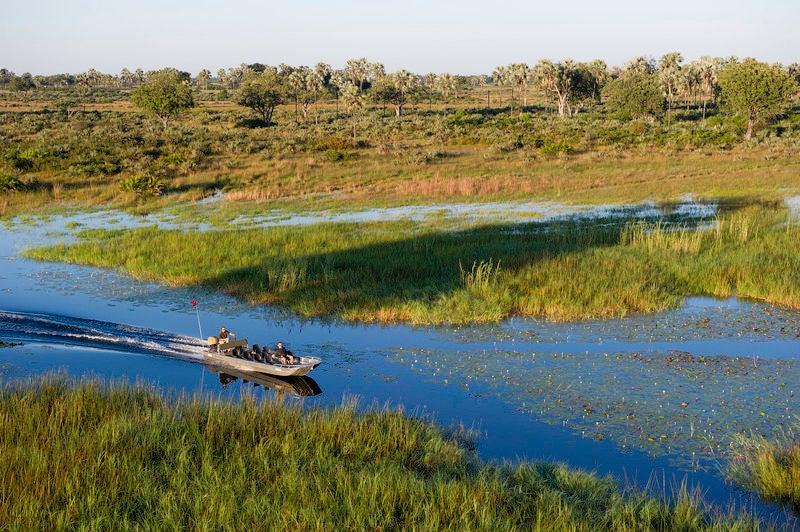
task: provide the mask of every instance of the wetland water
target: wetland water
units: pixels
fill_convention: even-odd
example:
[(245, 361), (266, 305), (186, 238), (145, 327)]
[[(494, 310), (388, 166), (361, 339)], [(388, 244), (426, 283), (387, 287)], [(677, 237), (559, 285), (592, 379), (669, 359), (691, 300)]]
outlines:
[[(700, 489), (708, 502), (726, 507), (730, 502), (795, 526), (795, 518), (725, 484), (719, 473), (735, 433), (754, 431), (765, 434), (797, 419), (800, 384), (800, 314), (740, 300), (689, 299), (682, 309), (658, 315), (566, 324), (520, 319), (494, 325), (461, 328), (354, 325), (331, 320), (299, 320), (270, 308), (248, 306), (224, 296), (133, 281), (112, 272), (70, 265), (32, 262), (18, 256), (21, 249), (48, 241), (54, 228), (65, 230), (64, 218), (33, 226), (11, 225), (0, 229), (0, 340), (24, 345), (0, 349), (0, 380), (6, 381), (58, 371), (77, 376), (124, 379), (149, 384), (165, 391), (235, 399), (243, 393), (269, 398), (276, 392), (238, 380), (223, 388), (217, 374), (200, 364), (200, 336), (214, 334), (222, 324), (253, 343), (271, 344), (281, 340), (297, 353), (321, 357), (324, 363), (310, 374), (323, 393), (310, 397), (285, 396), (309, 406), (336, 406), (346, 397), (357, 396), (363, 408), (397, 406), (447, 427), (463, 426), (478, 431), (477, 450), (482, 458), (502, 460), (553, 460), (617, 477), (622, 484), (650, 485), (660, 494), (683, 482)], [(202, 335), (191, 299), (197, 297)], [(84, 227), (89, 218), (102, 225), (103, 217), (79, 217)]]

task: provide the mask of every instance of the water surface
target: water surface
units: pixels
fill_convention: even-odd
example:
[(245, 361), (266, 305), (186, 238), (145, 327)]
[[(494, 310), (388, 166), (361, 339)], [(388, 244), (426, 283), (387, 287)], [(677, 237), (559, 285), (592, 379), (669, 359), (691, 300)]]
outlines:
[[(724, 505), (731, 502), (771, 516), (782, 512), (726, 485), (718, 472), (736, 432), (766, 433), (796, 419), (800, 378), (800, 314), (764, 305), (736, 300), (689, 299), (682, 309), (657, 315), (565, 324), (518, 318), (501, 324), (461, 328), (354, 325), (332, 320), (301, 320), (273, 308), (247, 306), (223, 295), (133, 281), (110, 271), (70, 265), (32, 262), (19, 256), (20, 249), (71, 233), (61, 218), (43, 224), (6, 226), (0, 233), (0, 340), (23, 343), (18, 347), (0, 349), (0, 379), (5, 381), (59, 371), (80, 377), (119, 378), (145, 383), (165, 391), (235, 399), (244, 392), (270, 398), (276, 388), (237, 380), (223, 385), (218, 374), (201, 365), (202, 338), (225, 326), (254, 343), (273, 344), (280, 339), (295, 352), (322, 358), (324, 363), (310, 374), (322, 393), (308, 397), (285, 396), (310, 406), (336, 406), (346, 397), (357, 396), (364, 408), (396, 406), (446, 427), (464, 426), (478, 431), (477, 451), (482, 458), (502, 460), (557, 460), (643, 486), (671, 487), (685, 481), (701, 489), (710, 503)], [(85, 215), (71, 219), (80, 227), (103, 224), (103, 217)]]

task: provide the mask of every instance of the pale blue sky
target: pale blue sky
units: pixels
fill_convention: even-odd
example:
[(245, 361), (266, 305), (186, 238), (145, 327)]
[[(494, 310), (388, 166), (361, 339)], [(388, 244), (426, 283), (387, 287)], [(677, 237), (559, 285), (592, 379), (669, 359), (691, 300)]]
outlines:
[(0, 0), (0, 67), (36, 74), (75, 73), (92, 68), (116, 74), (124, 67), (150, 69), (172, 66), (196, 74), (201, 68), (215, 70), (245, 63), (312, 65), (322, 60), (339, 69), (348, 58), (363, 57), (384, 63), (388, 72), (403, 68), (416, 72), (490, 73), (498, 65), (524, 61), (532, 65), (540, 59), (605, 60), (609, 66), (621, 65), (636, 55), (659, 57), (666, 52), (679, 51), (687, 62), (703, 55), (753, 57), (766, 62), (800, 63), (800, 0), (674, 0), (666, 3), (643, 0), (581, 0), (541, 2), (533, 0), (401, 0), (281, 1), (229, 0)]

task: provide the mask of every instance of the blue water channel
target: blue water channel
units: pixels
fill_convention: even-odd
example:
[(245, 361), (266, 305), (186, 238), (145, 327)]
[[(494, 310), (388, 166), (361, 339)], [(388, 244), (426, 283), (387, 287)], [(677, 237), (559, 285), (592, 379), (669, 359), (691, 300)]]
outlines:
[[(450, 429), (464, 427), (477, 433), (477, 452), (482, 459), (499, 461), (552, 460), (615, 477), (622, 484), (649, 488), (658, 496), (683, 483), (700, 490), (707, 502), (719, 508), (744, 508), (790, 527), (798, 524), (791, 513), (726, 484), (720, 473), (736, 433), (769, 433), (797, 421), (800, 386), (800, 314), (756, 303), (736, 300), (689, 299), (683, 308), (658, 315), (565, 324), (518, 318), (500, 324), (459, 328), (362, 325), (330, 320), (304, 320), (270, 307), (252, 307), (220, 294), (133, 281), (112, 271), (27, 260), (19, 254), (26, 247), (52, 241), (53, 229), (65, 230), (66, 218), (31, 227), (20, 222), (0, 228), (0, 341), (22, 344), (0, 349), (0, 381), (7, 382), (58, 372), (78, 377), (125, 380), (149, 385), (167, 393), (196, 394), (235, 400), (245, 394), (269, 399), (276, 394), (309, 407), (331, 407), (355, 396), (362, 408), (397, 407)], [(202, 338), (216, 332), (222, 324), (252, 343), (271, 345), (280, 340), (296, 353), (320, 357), (324, 362), (309, 375), (320, 394), (304, 396), (265, 382), (258, 386), (241, 378), (223, 385), (219, 374), (202, 364)]]

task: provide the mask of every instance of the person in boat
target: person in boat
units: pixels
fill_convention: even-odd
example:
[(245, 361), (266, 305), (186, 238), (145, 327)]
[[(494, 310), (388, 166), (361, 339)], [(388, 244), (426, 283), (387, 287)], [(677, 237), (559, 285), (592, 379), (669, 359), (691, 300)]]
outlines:
[(283, 346), (282, 342), (278, 342), (274, 355), (281, 363), (286, 364), (292, 364), (295, 362), (295, 358), (291, 352)]
[(218, 335), (218, 343), (221, 344), (227, 343), (232, 335), (232, 333), (225, 328), (227, 327), (222, 326)]

